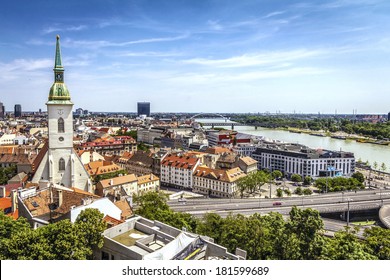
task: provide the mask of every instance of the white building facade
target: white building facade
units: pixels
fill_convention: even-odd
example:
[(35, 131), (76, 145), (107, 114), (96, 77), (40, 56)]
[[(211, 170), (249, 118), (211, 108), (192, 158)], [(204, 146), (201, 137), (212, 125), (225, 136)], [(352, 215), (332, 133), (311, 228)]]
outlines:
[(229, 198), (234, 197), (237, 192), (237, 181), (241, 178), (247, 176), (239, 167), (227, 170), (213, 169), (206, 167), (197, 167), (194, 172), (193, 177), (193, 192), (194, 192), (208, 196), (225, 198)]
[(266, 169), (271, 171), (275, 170), (279, 170), (289, 177), (293, 174), (298, 174), (303, 177), (308, 176), (315, 178), (317, 177), (336, 176), (351, 176), (355, 171), (355, 159), (353, 153), (322, 150), (314, 150), (304, 146), (296, 144), (266, 144), (258, 147), (255, 152), (252, 153), (252, 157), (258, 161), (258, 169)]
[(167, 155), (161, 163), (161, 177), (160, 175), (161, 184), (164, 185), (175, 187), (182, 189), (186, 189), (191, 190), (193, 185), (193, 173), (196, 167), (200, 165), (200, 159), (195, 157), (184, 156), (176, 155)]

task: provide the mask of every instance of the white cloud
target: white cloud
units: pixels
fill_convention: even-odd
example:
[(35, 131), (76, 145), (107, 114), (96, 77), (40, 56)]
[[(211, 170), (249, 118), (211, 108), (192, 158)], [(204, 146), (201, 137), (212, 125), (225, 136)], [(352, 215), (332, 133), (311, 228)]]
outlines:
[(187, 33), (178, 36), (168, 37), (163, 37), (149, 38), (130, 41), (120, 42), (115, 42), (103, 40), (92, 41), (82, 40), (75, 40), (67, 39), (65, 40), (65, 44), (69, 47), (78, 47), (76, 48), (82, 47), (95, 49), (109, 47), (123, 47), (136, 44), (143, 44), (150, 43), (165, 42), (182, 40), (188, 38), (190, 35)]
[(49, 34), (55, 32), (73, 31), (79, 31), (84, 30), (88, 28), (86, 25), (78, 25), (76, 26), (62, 26), (64, 27), (58, 26), (50, 27), (46, 28), (43, 30), (43, 34)]
[(220, 23), (219, 25), (219, 21), (209, 20), (208, 19), (207, 23), (210, 29), (214, 30), (215, 31), (219, 31), (223, 30), (223, 27)]
[(244, 67), (272, 65), (296, 60), (309, 58), (316, 57), (323, 55), (327, 53), (327, 51), (321, 50), (310, 50), (301, 49), (297, 50), (289, 51), (269, 52), (261, 53), (244, 54), (240, 56), (230, 57), (231, 58), (218, 59), (196, 58), (181, 61), (186, 64), (193, 64), (221, 68), (231, 68)]
[(266, 79), (283, 78), (303, 76), (308, 76), (325, 74), (330, 72), (330, 69), (324, 69), (312, 67), (292, 67), (287, 69), (273, 70), (249, 71), (245, 72), (233, 73), (229, 72), (229, 73), (220, 72), (210, 73), (199, 73), (193, 72), (173, 75), (165, 80), (175, 85), (181, 84), (187, 86), (194, 85), (198, 85), (202, 84), (207, 85), (214, 85), (218, 84), (229, 85), (236, 85), (237, 82), (252, 82), (256, 83), (256, 81)]
[(287, 12), (285, 11), (274, 11), (276, 12), (272, 12), (268, 14), (265, 16), (264, 17), (264, 18), (268, 18), (273, 17), (284, 14)]

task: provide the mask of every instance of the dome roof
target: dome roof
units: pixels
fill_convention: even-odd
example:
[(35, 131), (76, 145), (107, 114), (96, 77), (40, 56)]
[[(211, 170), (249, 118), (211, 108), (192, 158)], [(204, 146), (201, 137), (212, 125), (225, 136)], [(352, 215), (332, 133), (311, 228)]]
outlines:
[(62, 100), (71, 100), (69, 91), (64, 83), (59, 83), (55, 82), (50, 89), (49, 96), (49, 101)]

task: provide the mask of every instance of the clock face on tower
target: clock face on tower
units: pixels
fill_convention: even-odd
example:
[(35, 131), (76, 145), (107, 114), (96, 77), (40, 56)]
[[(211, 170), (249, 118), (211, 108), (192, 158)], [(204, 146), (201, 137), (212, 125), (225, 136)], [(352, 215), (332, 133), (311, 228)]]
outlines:
[(61, 73), (56, 73), (55, 76), (55, 81), (58, 82), (63, 82), (63, 74)]

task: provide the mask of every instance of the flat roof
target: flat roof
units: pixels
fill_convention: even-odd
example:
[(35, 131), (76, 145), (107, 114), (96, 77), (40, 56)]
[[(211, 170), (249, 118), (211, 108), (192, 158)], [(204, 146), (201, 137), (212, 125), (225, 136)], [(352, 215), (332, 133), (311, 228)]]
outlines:
[(131, 230), (125, 232), (112, 238), (114, 240), (124, 245), (129, 247), (135, 245), (136, 241), (143, 238), (148, 236), (148, 235), (142, 232), (135, 229), (131, 229)]

